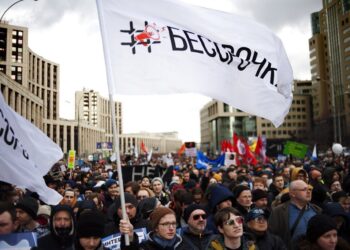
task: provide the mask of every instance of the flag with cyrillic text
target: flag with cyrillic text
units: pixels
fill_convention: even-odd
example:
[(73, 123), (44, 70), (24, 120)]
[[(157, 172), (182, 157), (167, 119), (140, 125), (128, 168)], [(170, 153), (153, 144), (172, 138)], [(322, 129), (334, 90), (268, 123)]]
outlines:
[(96, 0), (97, 4), (106, 65), (109, 90), (111, 94), (155, 94), (198, 93), (224, 102), (248, 113), (268, 119), (277, 127), (282, 124), (292, 102), (292, 90), (293, 72), (282, 43), (279, 38), (264, 26), (246, 18), (230, 13), (191, 5), (180, 1), (170, 0), (149, 0), (145, 1), (133, 0)]
[(21, 116), (16, 113), (13, 109), (6, 104), (2, 95), (0, 93), (0, 164), (1, 168), (0, 175), (0, 180), (20, 187), (24, 187), (33, 192), (37, 192), (43, 202), (52, 205), (57, 205), (63, 197), (53, 189), (47, 187), (43, 177), (51, 168), (55, 163), (63, 157), (63, 153), (59, 146), (46, 136), (43, 132)]

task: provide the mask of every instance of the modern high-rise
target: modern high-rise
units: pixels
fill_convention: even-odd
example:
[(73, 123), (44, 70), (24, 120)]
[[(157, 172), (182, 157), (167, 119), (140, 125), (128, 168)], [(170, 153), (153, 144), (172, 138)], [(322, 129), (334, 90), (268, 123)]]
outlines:
[(311, 71), (313, 90), (312, 99), (313, 121), (314, 125), (313, 132), (314, 136), (322, 134), (318, 139), (325, 143), (339, 142), (345, 144), (350, 143), (350, 0), (324, 0), (322, 10), (311, 14), (312, 37), (309, 40), (309, 47)]
[(220, 143), (224, 140), (232, 139), (233, 133), (246, 137), (264, 136), (268, 140), (292, 139), (306, 141), (309, 137), (311, 129), (312, 112), (311, 107), (311, 81), (294, 81), (293, 102), (283, 124), (279, 128), (275, 128), (271, 122), (265, 119), (251, 115), (240, 110), (232, 107), (220, 101), (213, 100), (208, 103), (201, 109), (200, 114), (201, 140), (201, 150), (213, 152), (220, 149)]

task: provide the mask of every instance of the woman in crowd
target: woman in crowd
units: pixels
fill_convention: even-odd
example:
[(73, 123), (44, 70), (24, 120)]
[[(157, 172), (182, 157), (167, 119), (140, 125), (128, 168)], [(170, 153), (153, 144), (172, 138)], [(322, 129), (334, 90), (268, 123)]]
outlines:
[(129, 221), (125, 220), (120, 220), (120, 232), (123, 234), (128, 234), (130, 241), (130, 246), (125, 246), (124, 236), (121, 237), (121, 249), (126, 250), (174, 250), (191, 249), (187, 246), (186, 248), (181, 236), (176, 233), (176, 219), (174, 211), (168, 208), (164, 207), (158, 207), (151, 213), (150, 218), (150, 224), (151, 230), (147, 236), (147, 239), (141, 243), (139, 243), (138, 237), (133, 231), (133, 226)]
[(297, 248), (299, 250), (345, 250), (350, 249), (350, 246), (342, 238), (338, 237), (337, 226), (335, 222), (330, 217), (326, 215), (320, 214), (321, 215), (316, 215), (311, 218), (308, 223), (306, 235), (299, 241)]

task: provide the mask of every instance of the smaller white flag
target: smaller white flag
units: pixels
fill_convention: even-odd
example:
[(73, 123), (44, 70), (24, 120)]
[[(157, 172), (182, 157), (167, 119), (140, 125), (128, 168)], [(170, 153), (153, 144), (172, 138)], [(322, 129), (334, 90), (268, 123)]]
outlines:
[(315, 160), (317, 159), (317, 152), (316, 145), (315, 143), (312, 154), (312, 159)]
[(138, 150), (137, 145), (134, 145), (134, 154), (137, 159), (139, 155), (138, 153)]
[(153, 148), (152, 148), (147, 156), (147, 160), (149, 163), (152, 157), (153, 149)]
[(43, 177), (51, 168), (55, 163), (63, 157), (62, 149), (49, 138), (40, 130), (31, 123), (19, 115), (10, 107), (6, 104), (2, 95), (0, 93), (0, 164), (1, 168), (0, 175), (0, 180), (19, 186), (26, 188), (33, 192), (37, 192), (43, 202), (52, 205), (58, 204), (63, 197), (53, 189), (47, 187)]

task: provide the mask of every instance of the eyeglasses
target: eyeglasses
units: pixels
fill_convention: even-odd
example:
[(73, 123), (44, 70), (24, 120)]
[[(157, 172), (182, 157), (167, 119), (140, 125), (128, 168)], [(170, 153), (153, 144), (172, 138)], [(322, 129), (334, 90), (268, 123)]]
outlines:
[(295, 191), (301, 191), (305, 192), (308, 191), (312, 192), (313, 188), (307, 187), (306, 187), (302, 189), (295, 189)]
[(159, 223), (159, 225), (169, 228), (172, 227), (176, 228), (176, 224), (177, 226), (176, 222), (166, 222), (164, 223)]
[(207, 215), (205, 214), (196, 214), (198, 215), (193, 215), (192, 219), (193, 217), (193, 220), (197, 220), (201, 217), (204, 221), (207, 217)]
[(139, 200), (144, 199), (149, 197), (147, 196), (137, 196), (138, 201)]
[(242, 225), (244, 221), (243, 217), (240, 216), (236, 217), (237, 218), (227, 220), (224, 224), (227, 225), (231, 226), (235, 224), (239, 226), (240, 225)]

